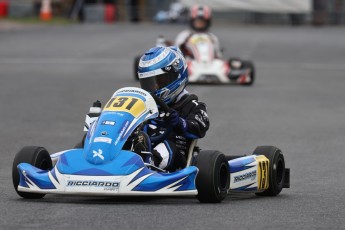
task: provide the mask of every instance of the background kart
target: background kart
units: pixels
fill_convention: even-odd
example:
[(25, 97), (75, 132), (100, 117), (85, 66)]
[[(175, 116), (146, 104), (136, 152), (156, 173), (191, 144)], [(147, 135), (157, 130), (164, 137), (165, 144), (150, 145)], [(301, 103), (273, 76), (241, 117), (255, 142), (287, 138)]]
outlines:
[[(231, 58), (227, 61), (217, 58), (214, 51), (215, 49), (214, 44), (210, 35), (206, 33), (196, 33), (189, 37), (184, 49), (184, 53), (187, 61), (189, 76), (189, 82), (192, 83), (221, 84), (231, 84), (252, 85), (255, 80), (255, 69), (254, 64), (250, 61), (242, 60), (238, 58)], [(141, 55), (134, 58), (134, 76), (137, 81), (138, 79), (138, 66)], [(166, 41), (163, 37), (159, 37), (156, 42), (156, 46), (167, 46), (172, 45), (172, 42)]]
[[(41, 198), (48, 193), (63, 194), (108, 196), (133, 195), (184, 195), (196, 196), (200, 202), (221, 202), (229, 192), (236, 191), (254, 192), (258, 195), (271, 196), (276, 196), (285, 188), (289, 188), (289, 169), (285, 167), (284, 156), (278, 148), (271, 146), (265, 146), (257, 147), (253, 154), (248, 156), (226, 156), (218, 151), (201, 151), (196, 145), (197, 140), (193, 141), (188, 153), (186, 166), (182, 169), (174, 172), (164, 171), (145, 161), (142, 157), (130, 150), (125, 150), (124, 145), (142, 131), (144, 122), (149, 119), (157, 118), (158, 114), (157, 103), (162, 111), (169, 112), (170, 108), (158, 98), (139, 88), (127, 87), (116, 91), (104, 108), (99, 117), (90, 124), (88, 132), (80, 147), (60, 152), (50, 155), (44, 147), (28, 146), (19, 151), (14, 159), (12, 173), (14, 187), (19, 196), (26, 198)], [(156, 137), (155, 141), (159, 142), (159, 138), (164, 139), (171, 130), (167, 130), (161, 137)]]

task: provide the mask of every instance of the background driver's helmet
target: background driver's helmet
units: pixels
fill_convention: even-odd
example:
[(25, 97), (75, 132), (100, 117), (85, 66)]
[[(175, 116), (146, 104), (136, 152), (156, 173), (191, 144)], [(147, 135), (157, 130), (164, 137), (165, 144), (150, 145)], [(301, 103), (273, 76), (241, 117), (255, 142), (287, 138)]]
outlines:
[[(193, 5), (190, 10), (190, 25), (193, 30), (202, 32), (208, 30), (211, 24), (212, 13), (211, 8), (205, 5)], [(196, 27), (195, 24), (197, 20), (204, 20), (205, 22), (205, 26), (203, 27)]]
[(140, 60), (138, 68), (138, 74), (141, 88), (147, 91), (155, 94), (168, 104), (174, 101), (179, 94), (183, 91), (188, 82), (188, 74), (186, 62), (181, 52), (178, 48), (174, 46), (168, 47), (156, 47), (152, 48), (143, 55)]

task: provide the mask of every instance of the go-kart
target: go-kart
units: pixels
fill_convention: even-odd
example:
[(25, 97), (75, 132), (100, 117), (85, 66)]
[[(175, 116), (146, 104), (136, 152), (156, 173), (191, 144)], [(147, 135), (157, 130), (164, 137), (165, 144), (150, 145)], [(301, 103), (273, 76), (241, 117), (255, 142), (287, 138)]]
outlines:
[[(145, 121), (158, 117), (159, 111), (169, 112), (170, 108), (156, 96), (138, 88), (126, 87), (116, 91), (103, 109), (99, 117), (91, 123), (82, 145), (76, 148), (55, 153), (50, 155), (44, 147), (30, 146), (25, 147), (18, 152), (14, 159), (12, 173), (14, 187), (19, 196), (29, 199), (39, 199), (50, 193), (57, 194), (91, 195), (100, 196), (136, 196), (140, 195), (165, 196), (196, 196), (200, 202), (214, 203), (221, 202), (227, 195), (233, 191), (253, 192), (258, 195), (267, 196), (276, 196), (285, 188), (289, 188), (289, 169), (285, 167), (284, 156), (278, 148), (271, 146), (258, 146), (251, 156), (225, 156), (222, 152), (210, 150), (204, 151), (196, 146), (197, 139), (193, 140), (188, 153), (185, 167), (172, 172), (165, 171), (144, 160), (142, 156), (132, 151), (134, 147), (125, 148), (130, 138), (138, 132), (142, 132)], [(171, 130), (168, 129), (160, 138), (165, 138)]]
[[(250, 61), (242, 60), (238, 58), (231, 58), (227, 61), (217, 58), (214, 51), (215, 49), (214, 44), (210, 35), (206, 33), (195, 33), (189, 37), (183, 51), (187, 61), (189, 76), (189, 83), (224, 84), (229, 84), (252, 85), (255, 80), (255, 69), (254, 64)], [(134, 76), (138, 81), (138, 66), (141, 55), (134, 58)], [(159, 37), (156, 42), (156, 46), (168, 46), (173, 43), (166, 41), (163, 37)]]

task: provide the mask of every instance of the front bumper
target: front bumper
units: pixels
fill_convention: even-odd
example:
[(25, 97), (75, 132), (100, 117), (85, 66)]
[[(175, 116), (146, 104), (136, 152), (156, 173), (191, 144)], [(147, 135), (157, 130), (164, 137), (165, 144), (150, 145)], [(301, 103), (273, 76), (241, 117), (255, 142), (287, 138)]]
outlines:
[(128, 175), (100, 176), (61, 174), (55, 166), (51, 171), (40, 170), (29, 164), (23, 163), (18, 165), (18, 170), (20, 174), (20, 182), (17, 191), (50, 194), (48, 193), (57, 194), (88, 195), (101, 196), (113, 196), (150, 195), (154, 196), (187, 195), (197, 195), (197, 191), (195, 185), (195, 180), (198, 170), (196, 167), (192, 166), (174, 173), (160, 173), (150, 170), (145, 167), (139, 169)]

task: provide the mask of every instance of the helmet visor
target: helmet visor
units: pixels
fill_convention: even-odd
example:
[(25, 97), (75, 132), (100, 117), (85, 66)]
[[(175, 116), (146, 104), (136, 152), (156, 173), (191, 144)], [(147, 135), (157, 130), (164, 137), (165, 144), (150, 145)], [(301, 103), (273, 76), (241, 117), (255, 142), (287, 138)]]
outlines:
[(140, 80), (141, 88), (149, 92), (155, 92), (155, 91), (163, 88), (175, 81), (178, 78), (179, 74), (178, 72), (169, 72), (150, 77), (142, 78), (138, 79)]
[(206, 28), (207, 24), (207, 21), (203, 18), (197, 18), (193, 20), (193, 24), (196, 29), (202, 29)]

